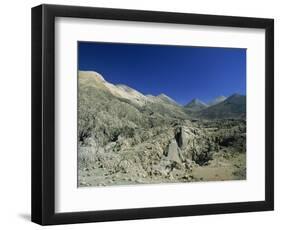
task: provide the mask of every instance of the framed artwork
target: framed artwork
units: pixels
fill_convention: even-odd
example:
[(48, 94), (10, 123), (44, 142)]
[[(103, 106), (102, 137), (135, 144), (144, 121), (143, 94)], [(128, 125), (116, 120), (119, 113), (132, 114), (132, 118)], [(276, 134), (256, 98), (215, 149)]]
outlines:
[(273, 210), (274, 204), (274, 20), (269, 19), (193, 14), (54, 5), (40, 5), (32, 9), (32, 221), (42, 225), (185, 216)]

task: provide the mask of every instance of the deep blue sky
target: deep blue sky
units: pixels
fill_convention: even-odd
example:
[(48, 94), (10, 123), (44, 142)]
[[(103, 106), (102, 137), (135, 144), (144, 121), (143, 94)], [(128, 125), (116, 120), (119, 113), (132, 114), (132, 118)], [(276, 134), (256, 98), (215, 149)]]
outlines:
[(78, 42), (78, 66), (79, 70), (90, 70), (99, 72), (109, 82), (116, 84), (125, 84), (145, 94), (157, 95), (163, 93), (174, 99), (181, 104), (187, 104), (192, 98), (198, 98), (203, 101), (207, 102), (216, 97), (221, 95), (228, 96), (234, 93), (246, 94), (246, 49), (234, 48), (220, 48), (179, 46), (153, 45), (111, 43), (87, 42)]

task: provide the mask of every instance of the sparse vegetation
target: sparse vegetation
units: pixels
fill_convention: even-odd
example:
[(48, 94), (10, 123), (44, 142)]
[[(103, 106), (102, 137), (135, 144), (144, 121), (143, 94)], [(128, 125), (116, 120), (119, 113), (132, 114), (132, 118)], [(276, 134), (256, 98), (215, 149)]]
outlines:
[[(217, 112), (218, 105), (209, 118), (203, 111), (212, 109), (209, 107), (191, 112), (172, 101), (166, 96), (156, 97), (151, 96), (146, 100), (141, 97), (137, 100), (114, 95), (113, 88), (109, 90), (103, 81), (94, 75), (79, 73), (78, 123), (78, 168), (79, 186), (99, 186), (125, 184), (173, 182), (207, 181), (214, 180), (246, 179), (246, 121), (243, 107), (238, 109), (240, 98), (230, 99), (236, 102), (234, 107), (227, 104), (228, 108), (235, 108), (235, 113), (231, 109), (227, 110), (227, 116), (215, 117), (222, 113)], [(127, 92), (131, 91), (126, 87)], [(246, 106), (242, 102), (241, 106)]]

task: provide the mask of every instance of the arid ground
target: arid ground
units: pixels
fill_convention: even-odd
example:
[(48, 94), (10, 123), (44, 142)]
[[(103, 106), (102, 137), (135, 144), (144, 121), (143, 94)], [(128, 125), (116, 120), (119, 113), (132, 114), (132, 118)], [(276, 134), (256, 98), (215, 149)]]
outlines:
[(185, 106), (180, 105), (164, 94), (156, 96), (143, 94), (125, 85), (114, 85), (108, 82), (99, 73), (88, 71), (79, 71), (78, 123), (78, 187), (157, 183), (209, 181), (242, 180), (246, 179), (246, 96), (235, 94), (228, 97), (217, 97), (212, 104), (206, 104), (197, 99), (193, 100)]

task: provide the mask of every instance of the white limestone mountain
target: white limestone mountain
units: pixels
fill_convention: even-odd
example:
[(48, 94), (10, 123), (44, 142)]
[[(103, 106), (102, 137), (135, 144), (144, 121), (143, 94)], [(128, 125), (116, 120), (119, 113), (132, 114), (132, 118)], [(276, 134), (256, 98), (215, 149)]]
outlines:
[(109, 92), (116, 97), (126, 99), (138, 105), (142, 106), (149, 102), (153, 103), (156, 102), (161, 102), (170, 103), (178, 106), (177, 102), (172, 99), (163, 93), (157, 96), (149, 95), (144, 95), (136, 90), (126, 85), (122, 84), (117, 84), (115, 85), (108, 82), (98, 73), (93, 71), (79, 71), (79, 79), (80, 83), (84, 83), (84, 82), (93, 87), (104, 90)]
[(157, 96), (151, 95), (145, 95), (138, 91), (126, 85), (120, 84), (115, 85), (106, 81), (99, 73), (92, 71), (78, 71), (79, 79), (79, 87), (86, 87), (88, 91), (92, 87), (93, 87), (99, 90), (91, 93), (96, 95), (96, 100), (115, 99), (119, 98), (119, 101), (125, 102), (141, 111), (142, 113), (153, 114), (157, 114), (165, 117), (185, 119), (194, 118), (213, 119), (236, 118), (245, 118), (246, 114), (246, 96), (234, 94), (227, 98), (223, 96), (220, 96), (214, 99), (207, 104), (196, 98), (190, 101), (187, 105), (183, 106), (179, 105), (176, 101), (164, 94), (161, 94)]
[[(79, 83), (79, 90), (81, 85), (84, 90), (85, 86), (89, 91), (89, 87), (93, 87), (97, 89), (96, 91), (91, 93), (96, 95), (95, 101), (99, 99), (102, 94), (107, 99), (111, 98), (113, 101), (113, 99), (128, 103), (131, 106), (135, 107), (145, 113), (151, 114), (156, 113), (160, 114), (166, 117), (172, 117), (176, 118), (187, 119), (188, 117), (183, 108), (172, 99), (165, 94), (161, 94), (157, 96), (149, 95), (145, 95), (138, 91), (126, 85), (120, 84), (115, 85), (106, 81), (99, 73), (92, 71), (78, 71)], [(84, 91), (80, 91), (85, 93)]]
[(179, 106), (179, 104), (171, 98), (166, 95), (162, 93), (163, 94), (160, 94), (156, 96), (149, 94), (146, 95), (148, 101), (156, 103), (158, 102), (159, 103), (164, 102), (173, 104)]
[(105, 80), (99, 73), (92, 71), (79, 71), (79, 82), (80, 84), (87, 83), (89, 87), (90, 86), (106, 91), (119, 98), (122, 98), (127, 99), (139, 105), (144, 105), (147, 100), (147, 99), (144, 95), (137, 91), (125, 85), (120, 85), (122, 84), (116, 85), (112, 84), (106, 81)]

